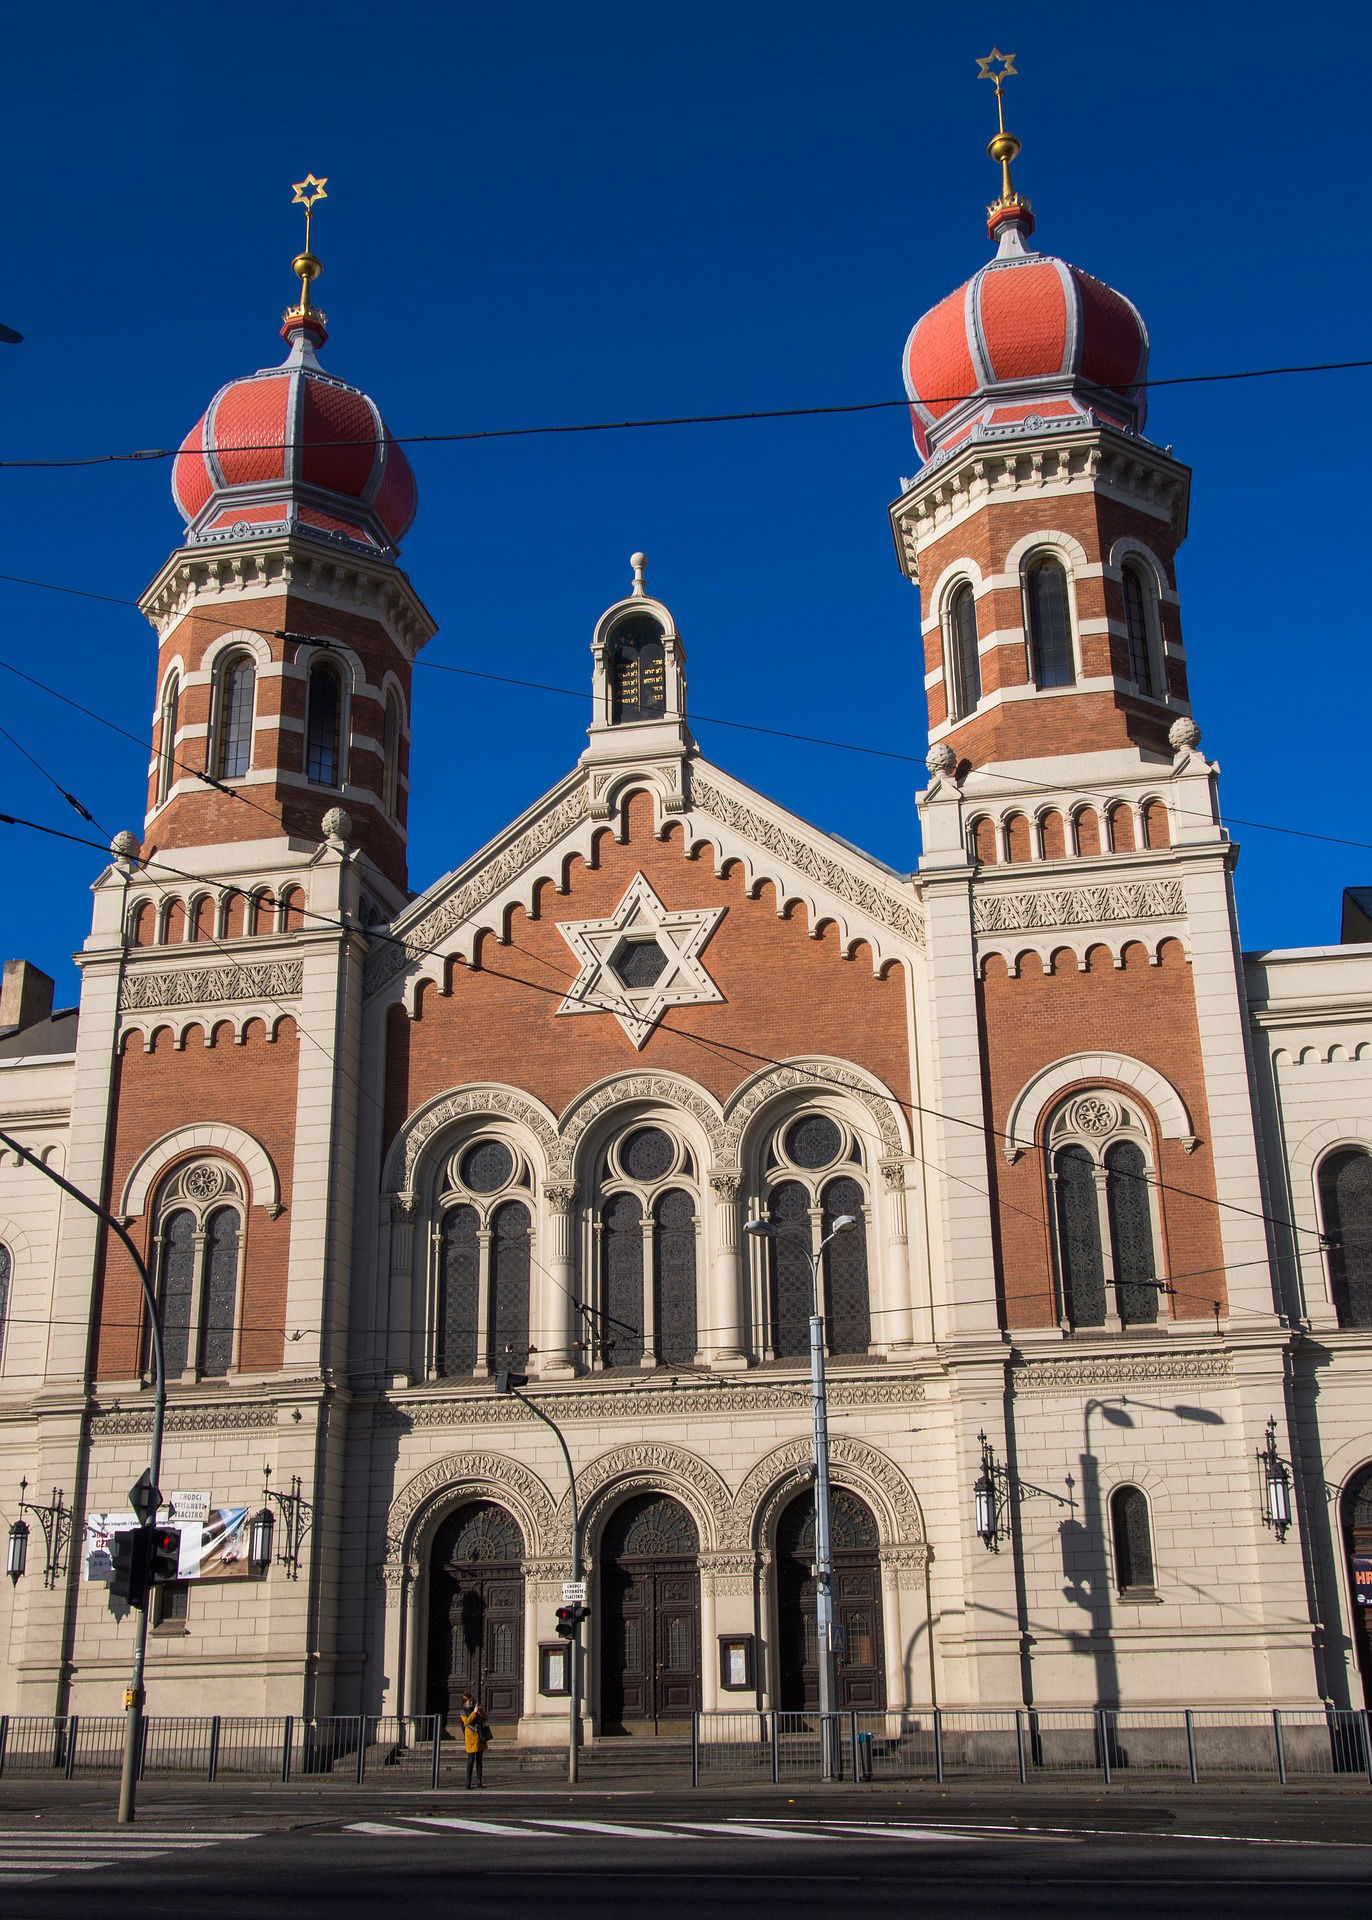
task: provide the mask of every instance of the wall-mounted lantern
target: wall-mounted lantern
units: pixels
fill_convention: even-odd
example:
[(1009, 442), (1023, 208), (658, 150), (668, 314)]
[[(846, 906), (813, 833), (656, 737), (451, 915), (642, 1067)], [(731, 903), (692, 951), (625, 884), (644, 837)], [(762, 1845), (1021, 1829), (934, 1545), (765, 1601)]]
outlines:
[(40, 1506), (26, 1501), (27, 1479), (20, 1479), (19, 1517), (12, 1524), (8, 1534), (6, 1570), (12, 1582), (16, 1582), (26, 1571), (30, 1528), (22, 1517), (25, 1513), (32, 1514), (42, 1529), (45, 1545), (44, 1586), (53, 1589), (65, 1573), (73, 1519), (72, 1510), (65, 1508), (64, 1491), (54, 1488), (47, 1506)]
[(991, 1443), (983, 1429), (978, 1435), (981, 1446), (981, 1469), (974, 1486), (975, 1530), (989, 1551), (998, 1551), (1001, 1540), (1009, 1537), (1008, 1512), (1008, 1470), (998, 1462)]
[[(301, 1477), (292, 1475), (289, 1491), (283, 1492), (270, 1486), (272, 1468), (267, 1463), (264, 1467), (264, 1508), (270, 1517), (269, 1502), (275, 1506), (282, 1520), (283, 1544), (276, 1557), (290, 1579), (297, 1579), (300, 1571), (302, 1545), (313, 1525), (313, 1506), (303, 1497)], [(268, 1534), (267, 1545), (272, 1542)]]
[(1266, 1428), (1266, 1445), (1256, 1456), (1262, 1475), (1263, 1485), (1263, 1523), (1274, 1531), (1279, 1541), (1284, 1541), (1293, 1516), (1289, 1468), (1277, 1449), (1277, 1430), (1275, 1417), (1270, 1417)]

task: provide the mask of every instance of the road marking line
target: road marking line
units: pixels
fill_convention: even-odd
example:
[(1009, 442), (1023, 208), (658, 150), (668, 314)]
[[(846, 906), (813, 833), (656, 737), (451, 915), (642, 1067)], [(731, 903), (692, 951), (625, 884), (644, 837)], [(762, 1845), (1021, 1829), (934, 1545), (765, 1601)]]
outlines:
[(408, 1835), (412, 1837), (438, 1837), (431, 1834), (417, 1833), (414, 1828), (385, 1823), (364, 1821), (350, 1824), (343, 1831), (376, 1835)]
[(584, 1831), (623, 1837), (677, 1837), (667, 1828), (652, 1826), (637, 1826), (581, 1820), (530, 1818), (535, 1827), (552, 1827), (577, 1832)]
[(670, 1822), (672, 1827), (716, 1834), (777, 1839), (797, 1838), (819, 1840), (823, 1838), (822, 1834), (802, 1828), (789, 1829), (778, 1826), (756, 1826), (739, 1823)]
[(525, 1827), (453, 1817), (425, 1816), (415, 1816), (422, 1824), (478, 1834), (520, 1837), (556, 1837), (552, 1834)]

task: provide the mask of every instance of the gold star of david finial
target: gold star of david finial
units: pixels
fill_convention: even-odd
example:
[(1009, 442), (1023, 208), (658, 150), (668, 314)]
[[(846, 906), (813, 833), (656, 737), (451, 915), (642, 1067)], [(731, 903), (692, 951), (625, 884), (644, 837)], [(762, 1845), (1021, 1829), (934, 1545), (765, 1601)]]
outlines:
[[(999, 87), (1004, 78), (1015, 75), (1017, 71), (1014, 65), (1015, 55), (1003, 53), (994, 47), (988, 56), (978, 58), (979, 77), (990, 79)], [(993, 63), (1000, 63), (998, 69)]]
[(1006, 78), (1016, 75), (1015, 55), (994, 47), (987, 56), (978, 58), (979, 77), (990, 80), (994, 85), (997, 104), (998, 132), (988, 145), (988, 154), (1002, 168), (1002, 194), (990, 211), (994, 214), (997, 209), (1023, 209), (1028, 214), (1030, 204), (1014, 191), (1010, 165), (1021, 149), (1021, 142), (1005, 129), (1003, 101), (1003, 83)]
[(305, 222), (305, 243), (303, 251), (293, 260), (292, 269), (301, 280), (301, 294), (298, 306), (288, 311), (286, 318), (310, 315), (322, 322), (324, 315), (312, 307), (310, 285), (322, 271), (322, 264), (313, 253), (311, 245), (313, 210), (318, 202), (326, 197), (327, 176), (317, 177), (310, 173), (301, 181), (293, 184), (293, 203), (303, 207)]

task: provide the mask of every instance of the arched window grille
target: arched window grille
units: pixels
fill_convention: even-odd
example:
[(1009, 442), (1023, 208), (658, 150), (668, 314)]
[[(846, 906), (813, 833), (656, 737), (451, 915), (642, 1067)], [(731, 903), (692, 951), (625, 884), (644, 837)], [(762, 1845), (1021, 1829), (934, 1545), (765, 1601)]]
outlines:
[(311, 783), (332, 787), (340, 784), (342, 685), (337, 669), (329, 662), (318, 662), (311, 667), (308, 681), (306, 725), (306, 777)]
[(10, 1248), (0, 1241), (0, 1367), (4, 1359), (13, 1269), (13, 1262)]
[(601, 1365), (690, 1365), (698, 1349), (697, 1203), (694, 1193), (680, 1183), (694, 1178), (694, 1165), (684, 1144), (662, 1127), (650, 1123), (632, 1127), (613, 1144), (605, 1160), (599, 1216), (600, 1291), (603, 1314), (600, 1350)]
[(1116, 1585), (1122, 1595), (1141, 1591), (1151, 1593), (1155, 1586), (1155, 1570), (1148, 1501), (1142, 1490), (1134, 1486), (1122, 1486), (1113, 1491), (1109, 1502)]
[(217, 764), (216, 771), (221, 779), (243, 778), (250, 770), (252, 756), (256, 669), (253, 659), (245, 654), (234, 654), (222, 665), (219, 682)]
[(666, 658), (662, 631), (657, 622), (643, 614), (628, 618), (615, 627), (609, 641), (607, 662), (611, 688), (611, 718), (614, 723), (632, 722), (662, 716), (666, 710)]
[(174, 783), (175, 771), (175, 743), (178, 726), (179, 704), (179, 678), (174, 672), (168, 680), (163, 694), (160, 719), (156, 793), (158, 805), (166, 800)]
[(860, 1177), (861, 1151), (853, 1132), (835, 1116), (819, 1111), (792, 1116), (779, 1127), (768, 1151), (772, 1182), (767, 1193), (767, 1211), (773, 1230), (767, 1238), (769, 1346), (776, 1358), (798, 1358), (808, 1352), (813, 1287), (811, 1257), (841, 1215), (854, 1216), (858, 1225), (838, 1235), (823, 1252), (821, 1275), (822, 1301), (827, 1349), (832, 1356), (866, 1354), (872, 1344), (866, 1219), (867, 1195)]
[(432, 1370), (440, 1377), (467, 1375), (480, 1368), (521, 1367), (531, 1350), (532, 1216), (526, 1198), (531, 1178), (526, 1160), (506, 1139), (489, 1135), (464, 1144), (453, 1155), (442, 1178), (441, 1213), (437, 1238), (437, 1272), (433, 1311)]
[(383, 802), (388, 813), (395, 817), (399, 816), (399, 783), (402, 730), (402, 717), (399, 697), (393, 689), (388, 693), (385, 704), (383, 748)]
[(1323, 1232), (1326, 1236), (1331, 1292), (1340, 1327), (1372, 1328), (1372, 1155), (1360, 1148), (1347, 1148), (1329, 1155), (1320, 1165), (1318, 1180)]
[(1026, 574), (1026, 600), (1029, 631), (1031, 675), (1036, 687), (1047, 688), (1074, 685), (1075, 676), (1067, 574), (1061, 563), (1053, 558), (1045, 556), (1033, 561)]
[(1139, 692), (1152, 698), (1156, 691), (1153, 667), (1149, 612), (1149, 596), (1142, 572), (1136, 564), (1125, 563), (1122, 573), (1130, 677)]
[(157, 1291), (163, 1328), (165, 1367), (169, 1380), (190, 1370), (205, 1378), (225, 1377), (235, 1362), (242, 1263), (245, 1196), (238, 1174), (216, 1161), (197, 1161), (179, 1170), (159, 1195), (156, 1238)]
[(981, 686), (975, 601), (971, 584), (963, 584), (956, 589), (948, 608), (946, 654), (949, 673), (950, 718), (961, 719), (974, 711), (981, 699)]
[(1057, 1112), (1047, 1130), (1061, 1318), (1074, 1329), (1152, 1324), (1159, 1319), (1160, 1287), (1149, 1137), (1141, 1116), (1109, 1093), (1093, 1091), (1072, 1096)]

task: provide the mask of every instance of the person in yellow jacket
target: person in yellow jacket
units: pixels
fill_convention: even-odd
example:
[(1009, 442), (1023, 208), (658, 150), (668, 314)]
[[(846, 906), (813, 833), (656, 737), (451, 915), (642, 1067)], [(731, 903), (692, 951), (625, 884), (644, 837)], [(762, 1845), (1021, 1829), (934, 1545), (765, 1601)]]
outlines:
[(484, 1751), (491, 1738), (490, 1728), (483, 1709), (471, 1693), (464, 1690), (461, 1696), (459, 1715), (463, 1728), (467, 1765), (466, 1785), (469, 1791), (473, 1785), (473, 1775), (478, 1788), (484, 1787), (483, 1772)]

